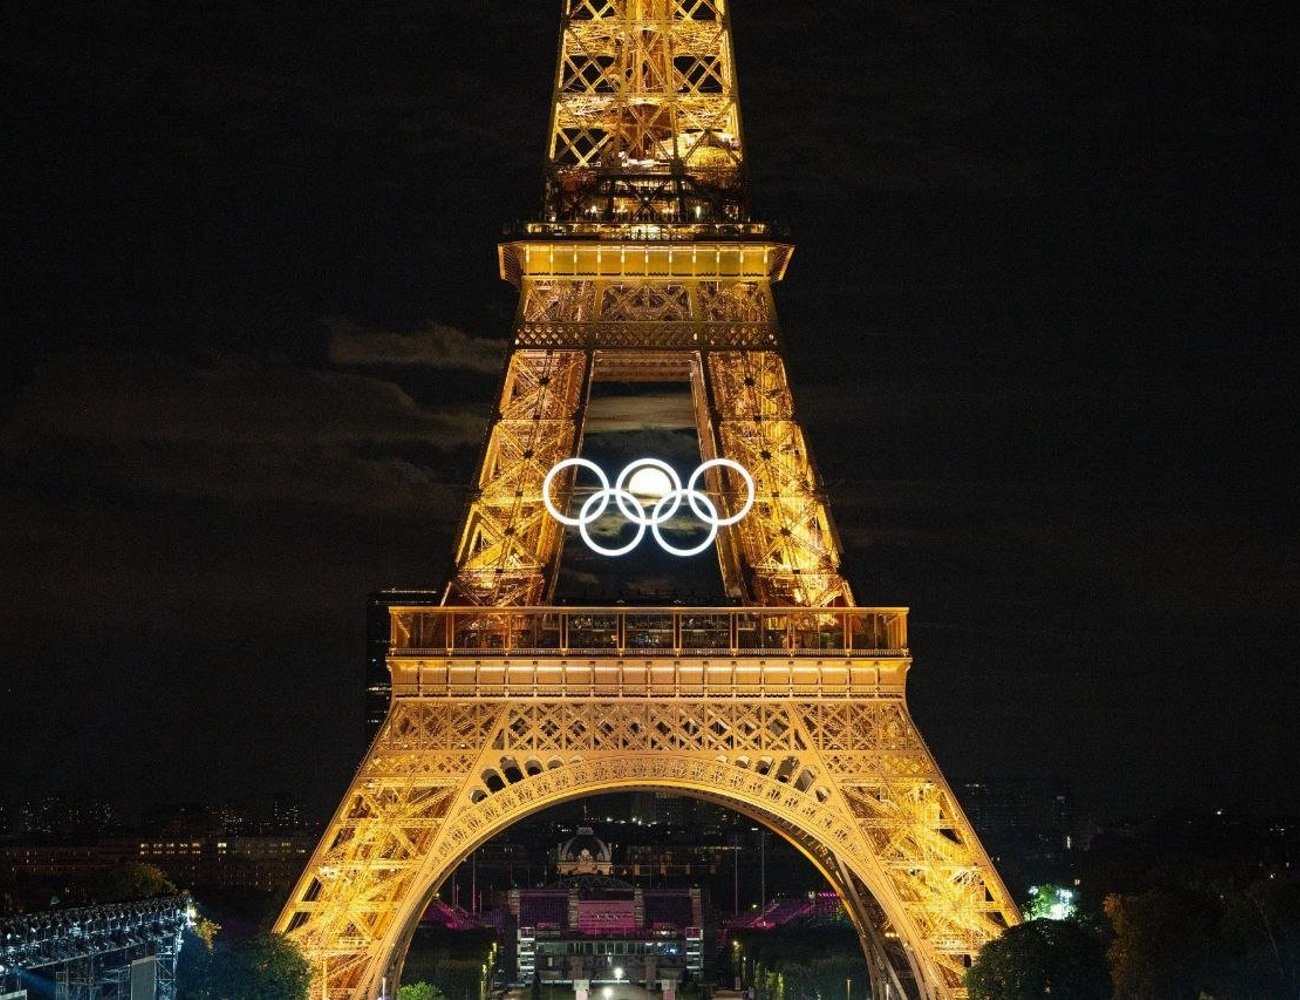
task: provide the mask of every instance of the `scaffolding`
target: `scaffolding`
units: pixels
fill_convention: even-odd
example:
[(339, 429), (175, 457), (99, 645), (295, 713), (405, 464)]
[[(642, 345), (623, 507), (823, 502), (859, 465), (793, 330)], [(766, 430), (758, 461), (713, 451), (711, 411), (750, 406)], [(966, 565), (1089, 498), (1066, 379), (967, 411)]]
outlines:
[(176, 1000), (176, 968), (184, 931), (193, 916), (192, 902), (186, 894), (128, 902), (21, 914), (0, 918), (0, 992), (9, 987), (19, 988), (34, 974), (53, 986), (54, 1000), (127, 1000), (132, 997), (132, 982), (152, 981), (155, 1000)]

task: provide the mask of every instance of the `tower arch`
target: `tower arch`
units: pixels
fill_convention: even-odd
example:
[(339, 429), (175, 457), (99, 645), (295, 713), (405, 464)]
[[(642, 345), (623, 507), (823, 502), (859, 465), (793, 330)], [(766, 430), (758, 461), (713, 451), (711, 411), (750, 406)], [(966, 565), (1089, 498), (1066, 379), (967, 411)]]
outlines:
[[(667, 790), (706, 799), (748, 816), (794, 843), (840, 893), (876, 969), (886, 928), (904, 942), (911, 975), (922, 997), (961, 996), (961, 976), (982, 944), (1019, 917), (931, 757), (901, 698), (906, 658), (875, 657), (768, 663), (741, 695), (735, 677), (744, 660), (726, 663), (727, 686), (682, 686), (683, 663), (621, 663), (624, 676), (606, 680), (627, 690), (629, 673), (650, 690), (675, 678), (677, 696), (603, 697), (586, 684), (551, 681), (552, 694), (538, 693), (546, 662), (476, 664), (477, 686), (460, 699), (407, 693), (425, 687), (418, 676), (397, 687), (392, 710), (279, 925), (313, 957), (333, 996), (374, 997), (381, 981), (399, 965), (414, 922), (447, 876), (482, 842), (537, 811), (572, 799), (618, 791)], [(802, 671), (819, 676), (818, 686), (792, 694), (790, 678)], [(465, 609), (419, 609), (419, 615), (465, 616)], [(696, 609), (673, 609), (659, 614), (689, 618)], [(415, 672), (446, 672), (425, 660)], [(547, 612), (582, 617), (590, 608)], [(640, 622), (654, 611), (634, 608)], [(454, 675), (440, 690), (457, 690)], [(837, 687), (841, 670), (851, 678)]]
[[(374, 974), (397, 983), (415, 925), (453, 872), (478, 848), (523, 820), (566, 802), (610, 793), (666, 791), (714, 803), (764, 826), (794, 846), (839, 895), (862, 942), (878, 996), (887, 1000), (904, 997), (897, 970), (888, 965), (882, 933), (886, 926), (909, 945), (902, 953), (911, 966), (908, 978), (921, 984), (926, 981), (917, 964), (925, 955), (910, 945), (924, 937), (908, 924), (909, 918), (877, 866), (852, 841), (848, 827), (838, 818), (815, 818), (806, 793), (735, 762), (679, 753), (659, 755), (650, 761), (638, 754), (590, 761), (579, 757), (537, 778), (533, 788), (521, 787), (514, 795), (506, 788), (495, 803), (471, 793), (471, 804), (447, 830), (454, 853), (432, 852), (417, 872), (408, 899), (393, 911), (392, 925), (378, 948)], [(826, 803), (812, 795), (811, 803)]]

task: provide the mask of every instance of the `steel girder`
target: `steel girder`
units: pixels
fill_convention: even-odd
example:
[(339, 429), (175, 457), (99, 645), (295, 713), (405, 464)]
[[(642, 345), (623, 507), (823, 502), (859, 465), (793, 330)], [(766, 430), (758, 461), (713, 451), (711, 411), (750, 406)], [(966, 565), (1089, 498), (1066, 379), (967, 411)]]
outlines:
[(331, 998), (374, 998), (382, 978), (399, 967), (404, 932), (455, 867), (480, 843), (536, 811), (571, 798), (618, 790), (669, 789), (711, 799), (763, 822), (801, 848), (841, 893), (865, 937), (880, 941), (880, 916), (902, 942), (922, 997), (962, 997), (961, 975), (982, 944), (1018, 920), (1018, 914), (915, 727), (899, 688), (884, 685), (879, 695), (813, 700), (770, 692), (740, 699), (692, 698), (478, 697), (399, 697), (276, 927), (298, 941)]
[(697, 163), (723, 161), (738, 167), (741, 159), (739, 110), (735, 83), (729, 21), (724, 0), (572, 0), (562, 20), (561, 46), (554, 92), (549, 159), (555, 167), (588, 167), (620, 155), (626, 160)]
[[(449, 593), (450, 603), (533, 605), (550, 595), (564, 534), (544, 509), (540, 490), (549, 467), (577, 452), (582, 434), (582, 414), (591, 381), (611, 366), (624, 378), (629, 360), (675, 356), (684, 360), (661, 378), (686, 377), (696, 395), (697, 431), (705, 456), (734, 458), (754, 476), (758, 496), (753, 511), (738, 524), (723, 529), (718, 551), (728, 592), (751, 603), (817, 607), (853, 603), (849, 587), (838, 571), (839, 550), (830, 516), (794, 407), (779, 346), (768, 276), (729, 280), (716, 273), (721, 250), (705, 243), (696, 247), (696, 273), (667, 278), (653, 273), (647, 253), (622, 254), (618, 276), (599, 279), (557, 277), (549, 252), (528, 253), (523, 274), (516, 345), (510, 356), (496, 419), (493, 423), (457, 551), (457, 572)], [(733, 499), (741, 487), (718, 472), (710, 485), (715, 495)], [(700, 345), (719, 341), (719, 330), (732, 336), (725, 349), (705, 350)], [(552, 348), (523, 347), (535, 343), (544, 332)]]

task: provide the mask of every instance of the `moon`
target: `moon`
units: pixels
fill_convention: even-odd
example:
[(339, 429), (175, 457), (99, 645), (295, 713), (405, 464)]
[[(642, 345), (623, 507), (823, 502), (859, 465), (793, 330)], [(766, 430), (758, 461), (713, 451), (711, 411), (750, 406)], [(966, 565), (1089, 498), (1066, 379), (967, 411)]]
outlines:
[(639, 497), (656, 498), (664, 496), (672, 490), (672, 484), (668, 476), (663, 470), (651, 465), (643, 465), (635, 470), (629, 479), (627, 487), (628, 491)]

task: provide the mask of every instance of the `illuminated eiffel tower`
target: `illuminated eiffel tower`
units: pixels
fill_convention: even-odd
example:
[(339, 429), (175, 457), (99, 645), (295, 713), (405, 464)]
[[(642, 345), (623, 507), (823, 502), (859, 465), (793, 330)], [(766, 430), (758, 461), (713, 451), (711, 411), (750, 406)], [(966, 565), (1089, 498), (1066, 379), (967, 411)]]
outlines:
[[(840, 569), (836, 536), (791, 398), (770, 286), (783, 276), (793, 248), (751, 214), (726, 0), (567, 0), (564, 7), (542, 213), (499, 247), (501, 275), (521, 290), (504, 383), (441, 608), (394, 608), (389, 714), (278, 921), (316, 969), (313, 996), (370, 1000), (397, 979), (416, 922), (445, 879), (478, 845), (530, 814), (566, 800), (613, 791), (669, 790), (714, 801), (761, 822), (801, 849), (841, 895), (862, 939), (875, 997), (963, 997), (962, 975), (979, 948), (1020, 917), (907, 711), (906, 608), (858, 608)], [(673, 511), (714, 522), (725, 607), (572, 607), (553, 604), (567, 517), (591, 543), (595, 517), (623, 516), (648, 538)], [(580, 482), (592, 469), (562, 463), (580, 453), (591, 385), (606, 380), (680, 382), (689, 388), (703, 465), (689, 482), (670, 481), (665, 499), (645, 501), (626, 478), (607, 476), (595, 492)]]

